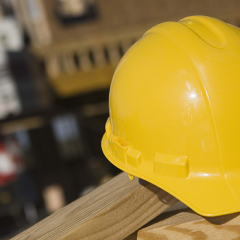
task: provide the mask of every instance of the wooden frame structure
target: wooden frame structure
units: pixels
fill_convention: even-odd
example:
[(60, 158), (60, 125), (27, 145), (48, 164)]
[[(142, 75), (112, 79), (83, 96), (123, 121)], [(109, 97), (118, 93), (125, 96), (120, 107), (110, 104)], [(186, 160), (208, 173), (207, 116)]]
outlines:
[[(51, 240), (60, 239), (69, 240), (73, 240), (77, 239), (86, 240), (112, 239), (116, 240), (125, 239), (131, 240), (136, 239), (141, 240), (172, 239), (240, 239), (240, 214), (233, 214), (220, 217), (204, 218), (191, 211), (184, 211), (177, 213), (171, 212), (158, 216), (171, 206), (178, 202), (178, 200), (158, 187), (137, 178), (132, 181), (128, 179), (127, 173), (121, 173), (113, 179), (72, 203), (66, 206), (30, 228), (16, 236), (11, 240), (34, 240), (38, 239)], [(149, 225), (143, 226), (149, 222)]]
[(123, 55), (132, 44), (137, 40), (151, 27), (161, 22), (168, 21), (177, 21), (182, 18), (191, 15), (207, 15), (218, 18), (234, 25), (240, 25), (240, 16), (239, 12), (240, 2), (233, 0), (226, 1), (214, 0), (210, 1), (206, 0), (198, 1), (181, 1), (171, 0), (165, 1), (153, 0), (149, 1), (143, 0), (120, 0), (94, 0), (98, 13), (98, 17), (93, 20), (71, 25), (65, 26), (58, 19), (55, 9), (56, 5), (55, 1), (43, 0), (12, 0), (14, 3), (16, 14), (21, 20), (32, 40), (32, 51), (34, 55), (44, 63), (49, 82), (58, 96), (63, 97), (70, 97), (75, 95), (109, 88), (112, 76), (117, 64)]

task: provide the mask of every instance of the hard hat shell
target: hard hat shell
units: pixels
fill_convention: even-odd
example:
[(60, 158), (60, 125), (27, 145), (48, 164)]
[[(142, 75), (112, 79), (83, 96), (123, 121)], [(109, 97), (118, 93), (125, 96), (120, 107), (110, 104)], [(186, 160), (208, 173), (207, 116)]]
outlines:
[(157, 25), (151, 29), (137, 42), (133, 45), (121, 60), (114, 74), (110, 91), (110, 116), (106, 124), (106, 131), (102, 140), (102, 148), (105, 155), (114, 165), (130, 174), (146, 180), (158, 186), (173, 195), (201, 215), (210, 216), (216, 216), (240, 211), (240, 29), (213, 18), (202, 16), (186, 17), (178, 22), (168, 22)]

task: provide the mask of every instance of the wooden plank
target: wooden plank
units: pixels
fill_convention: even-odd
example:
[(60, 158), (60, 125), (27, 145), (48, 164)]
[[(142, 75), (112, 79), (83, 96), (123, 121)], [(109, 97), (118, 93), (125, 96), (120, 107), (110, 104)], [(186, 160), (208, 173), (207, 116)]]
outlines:
[(232, 214), (219, 217), (203, 217), (197, 214), (192, 211), (183, 212), (170, 216), (168, 215), (173, 213), (164, 214), (153, 220), (152, 224), (138, 231), (137, 236), (137, 240), (161, 240), (190, 239), (200, 239), (202, 240), (207, 239), (216, 240), (235, 239), (240, 239), (240, 213)]
[(47, 75), (51, 78), (56, 78), (60, 75), (62, 74), (62, 70), (60, 65), (59, 58), (57, 55), (50, 55), (45, 58), (46, 69)]
[(95, 59), (96, 66), (99, 67), (103, 67), (107, 64), (105, 55), (104, 54), (104, 47), (100, 46), (101, 47), (97, 47), (93, 48), (93, 55)]
[(112, 64), (116, 64), (120, 61), (121, 57), (120, 53), (118, 49), (119, 48), (119, 44), (115, 44), (117, 43), (113, 44), (109, 44), (107, 47), (108, 52), (109, 56), (110, 63)]
[(48, 240), (63, 239), (68, 240), (79, 239), (83, 240), (100, 239), (123, 239), (160, 214), (178, 201), (172, 196), (161, 189), (151, 184), (136, 178), (130, 182), (126, 173), (121, 173), (116, 177), (93, 191), (51, 215), (27, 230), (13, 238), (13, 240), (21, 240), (25, 239), (32, 240), (41, 239)]
[(78, 60), (80, 63), (80, 67), (82, 71), (88, 71), (92, 69), (93, 67), (90, 59), (89, 52), (87, 51), (83, 51), (85, 52), (80, 52), (78, 55)]
[(65, 54), (60, 57), (61, 62), (63, 67), (63, 73), (66, 74), (70, 74), (68, 75), (74, 74), (77, 70), (76, 65), (74, 61), (74, 55), (71, 53), (67, 53), (69, 54)]

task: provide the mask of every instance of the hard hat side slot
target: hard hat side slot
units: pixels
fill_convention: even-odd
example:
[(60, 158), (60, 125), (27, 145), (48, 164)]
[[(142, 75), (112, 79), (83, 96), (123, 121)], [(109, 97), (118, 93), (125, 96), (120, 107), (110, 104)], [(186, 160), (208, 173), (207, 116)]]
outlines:
[(188, 160), (186, 156), (179, 156), (164, 154), (156, 153), (154, 159), (154, 173), (158, 175), (167, 176), (165, 177), (170, 177), (187, 178), (189, 174), (188, 167)]
[(116, 158), (124, 163), (126, 163), (126, 153), (130, 146), (122, 139), (119, 137), (115, 137), (113, 138), (112, 138), (111, 142), (112, 148), (112, 152), (113, 154)]

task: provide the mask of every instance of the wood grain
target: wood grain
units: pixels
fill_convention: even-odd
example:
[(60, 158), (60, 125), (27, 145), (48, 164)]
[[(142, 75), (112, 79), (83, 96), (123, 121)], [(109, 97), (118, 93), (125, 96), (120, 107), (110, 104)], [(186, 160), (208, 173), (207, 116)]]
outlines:
[(100, 239), (123, 239), (160, 214), (178, 201), (172, 196), (161, 189), (149, 183), (136, 179), (130, 181), (126, 173), (121, 173), (116, 177), (93, 191), (51, 215), (47, 218), (13, 238), (13, 240), (20, 240), (26, 239), (31, 240), (42, 239), (46, 240), (63, 239), (68, 240), (79, 239), (83, 240)]
[(152, 224), (138, 231), (137, 236), (137, 240), (167, 240), (184, 239), (203, 240), (208, 239), (215, 240), (236, 239), (234, 240), (240, 239), (240, 213), (232, 214), (219, 217), (211, 217), (213, 218), (202, 217), (191, 211), (183, 212), (171, 216), (164, 219), (164, 215), (157, 217), (159, 218), (154, 219)]

